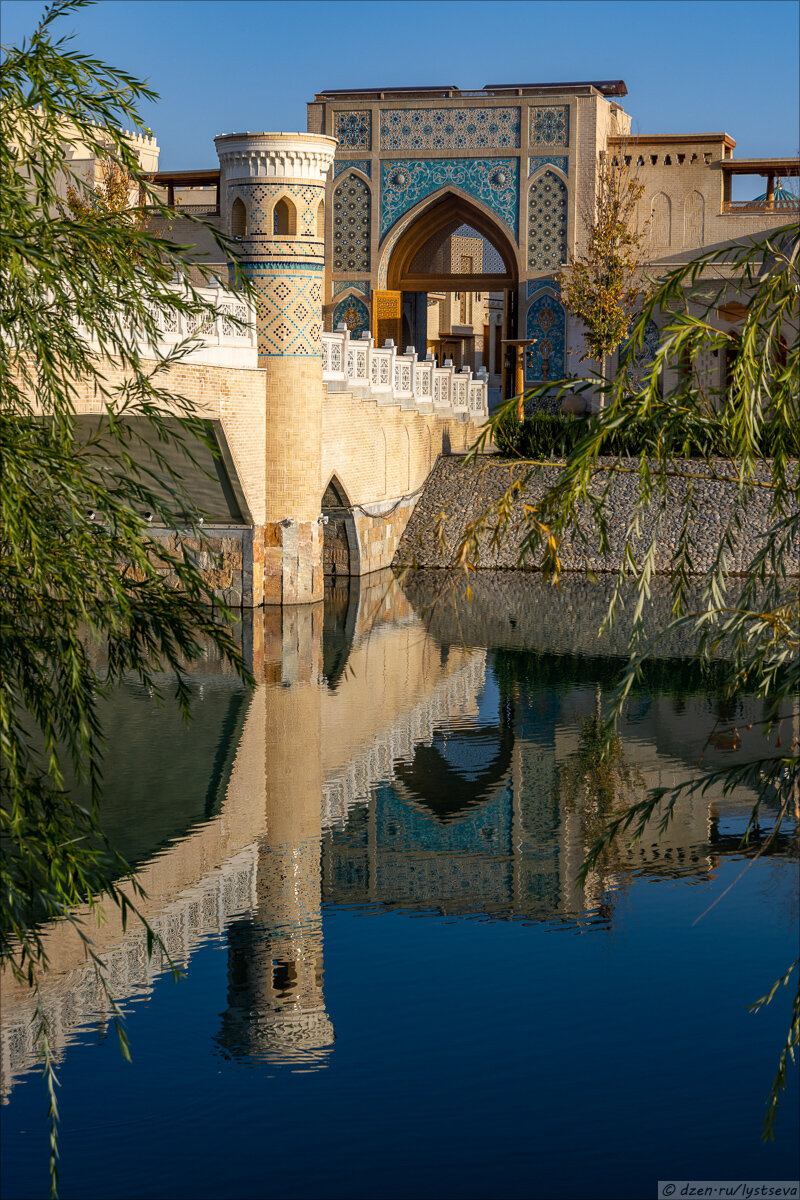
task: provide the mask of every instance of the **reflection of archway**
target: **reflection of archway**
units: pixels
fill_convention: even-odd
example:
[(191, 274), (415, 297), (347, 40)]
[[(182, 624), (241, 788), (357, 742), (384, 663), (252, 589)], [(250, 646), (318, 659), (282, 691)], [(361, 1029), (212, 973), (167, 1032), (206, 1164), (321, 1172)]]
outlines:
[[(499, 725), (450, 729), (445, 736), (437, 731), (429, 745), (417, 744), (412, 763), (395, 763), (394, 777), (416, 801), (421, 803), (444, 823), (453, 819), (494, 796), (499, 785), (503, 784), (510, 768), (514, 743), (513, 714), (506, 705), (501, 705), (501, 721)], [(478, 758), (482, 764), (480, 771), (466, 771), (458, 766), (459, 755), (469, 761)]]
[(335, 691), (345, 671), (353, 646), (359, 613), (361, 584), (359, 577), (328, 577), (326, 581), (324, 600), (322, 650), (323, 654), (323, 676), (330, 690)]
[[(420, 292), (443, 290), (494, 291), (517, 287), (518, 271), (516, 247), (504, 226), (487, 210), (456, 191), (448, 190), (423, 201), (406, 221), (397, 241), (385, 248), (390, 254), (386, 271), (386, 288), (393, 291)], [(468, 225), (484, 237), (496, 250), (502, 263), (502, 269), (478, 273), (426, 272), (414, 261), (426, 244), (455, 230), (462, 225)]]

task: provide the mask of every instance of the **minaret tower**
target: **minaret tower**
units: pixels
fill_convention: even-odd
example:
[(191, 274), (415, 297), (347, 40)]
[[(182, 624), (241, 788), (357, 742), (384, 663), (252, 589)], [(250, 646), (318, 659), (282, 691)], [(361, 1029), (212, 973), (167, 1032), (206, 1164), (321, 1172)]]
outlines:
[[(324, 251), (325, 184), (337, 143), (335, 138), (305, 133), (247, 133), (220, 135), (215, 140), (220, 163), (220, 205), (225, 230), (238, 241), (241, 266), (255, 288), (259, 362), (265, 373), (265, 445), (263, 558), (263, 597), (266, 604), (308, 603), (323, 598), (321, 505), (322, 373), (321, 346)], [(258, 546), (254, 546), (254, 575), (259, 558)]]

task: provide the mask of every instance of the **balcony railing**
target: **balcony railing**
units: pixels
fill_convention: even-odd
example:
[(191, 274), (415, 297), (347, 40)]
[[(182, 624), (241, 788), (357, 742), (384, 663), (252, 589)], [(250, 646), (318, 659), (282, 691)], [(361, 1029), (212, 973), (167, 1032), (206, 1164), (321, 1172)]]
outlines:
[(188, 213), (194, 215), (219, 215), (219, 208), (213, 199), (203, 203), (184, 203), (178, 200), (175, 206), (177, 211)]
[(482, 421), (488, 416), (488, 385), (486, 368), (482, 367), (474, 377), (468, 366), (457, 370), (449, 360), (441, 367), (437, 367), (432, 355), (420, 360), (413, 346), (401, 354), (389, 339), (383, 347), (376, 347), (368, 333), (354, 340), (346, 328), (340, 326), (335, 332), (322, 334), (323, 379), (330, 391), (346, 391), (405, 409)]
[(723, 201), (722, 209), (723, 213), (743, 213), (766, 214), (776, 214), (796, 212), (800, 210), (800, 198), (787, 199), (781, 198), (770, 201), (749, 200), (739, 201)]

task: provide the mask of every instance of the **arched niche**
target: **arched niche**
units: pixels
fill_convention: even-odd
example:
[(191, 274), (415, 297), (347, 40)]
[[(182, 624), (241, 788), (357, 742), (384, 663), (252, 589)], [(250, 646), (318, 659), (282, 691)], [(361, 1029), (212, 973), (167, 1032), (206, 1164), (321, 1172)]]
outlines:
[(324, 200), (320, 200), (317, 210), (316, 217), (316, 237), (320, 240), (324, 240), (325, 226), (325, 209)]
[(566, 374), (566, 310), (553, 289), (546, 289), (535, 294), (528, 307), (526, 315), (526, 338), (535, 339), (535, 345), (530, 348), (526, 357), (525, 381), (530, 384), (562, 379)]
[(273, 235), (280, 236), (292, 236), (297, 234), (297, 211), (292, 201), (286, 196), (281, 196), (274, 205), (273, 212)]
[(244, 203), (241, 198), (236, 197), (232, 204), (230, 220), (231, 224), (231, 236), (235, 238), (245, 238), (247, 235), (247, 211)]
[(684, 200), (684, 246), (689, 247), (702, 247), (704, 240), (704, 213), (705, 203), (703, 195), (695, 189)]
[(671, 200), (666, 193), (660, 192), (653, 197), (651, 203), (651, 220), (650, 233), (651, 241), (654, 245), (666, 247), (671, 246), (672, 234), (671, 226), (672, 214)]
[[(628, 374), (628, 379), (635, 390), (641, 389), (656, 357), (659, 341), (659, 328), (653, 320), (648, 320), (644, 330), (643, 342), (637, 349), (631, 360), (627, 362)], [(628, 353), (631, 345), (631, 339), (628, 335), (618, 348), (618, 362), (620, 366)]]
[(349, 331), (352, 338), (360, 338), (363, 333), (370, 331), (370, 312), (366, 303), (356, 293), (348, 293), (338, 300), (332, 314), (332, 327), (334, 331), (340, 323), (344, 323)]
[(567, 247), (568, 185), (561, 172), (555, 166), (547, 166), (537, 172), (529, 183), (528, 192), (528, 242), (527, 257), (528, 269), (536, 271), (555, 271), (567, 262)]
[(343, 175), (334, 189), (332, 199), (333, 219), (333, 270), (341, 272), (369, 271), (371, 259), (371, 187), (362, 175), (351, 170)]

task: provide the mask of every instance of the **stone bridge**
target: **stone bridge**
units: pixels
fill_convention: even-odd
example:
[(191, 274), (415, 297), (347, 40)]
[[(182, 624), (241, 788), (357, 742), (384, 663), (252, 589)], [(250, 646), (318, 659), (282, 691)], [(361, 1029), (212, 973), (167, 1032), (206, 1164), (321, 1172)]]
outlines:
[[(323, 572), (360, 576), (388, 566), (422, 487), (438, 456), (471, 447), (488, 413), (486, 376), (439, 365), (412, 347), (377, 346), (369, 335), (353, 340), (345, 327), (322, 333), (324, 194), (337, 139), (309, 134), (241, 134), (216, 139), (228, 208), (225, 228), (237, 240), (240, 265), (253, 286), (254, 302), (223, 286), (198, 290), (215, 304), (216, 316), (203, 321), (170, 313), (170, 328), (162, 328), (159, 352), (193, 334), (199, 347), (164, 376), (164, 386), (192, 401), (198, 414), (210, 423), (220, 453), (194, 469), (184, 463), (193, 497), (205, 514), (204, 542), (191, 543), (216, 590), (232, 605), (246, 607), (314, 602), (323, 596)], [(103, 414), (103, 405), (88, 387), (77, 403), (82, 415)], [(186, 539), (179, 529), (152, 530), (158, 537)], [(141, 345), (142, 357), (155, 357), (157, 347)], [(110, 362), (105, 373), (113, 385), (117, 368)]]

